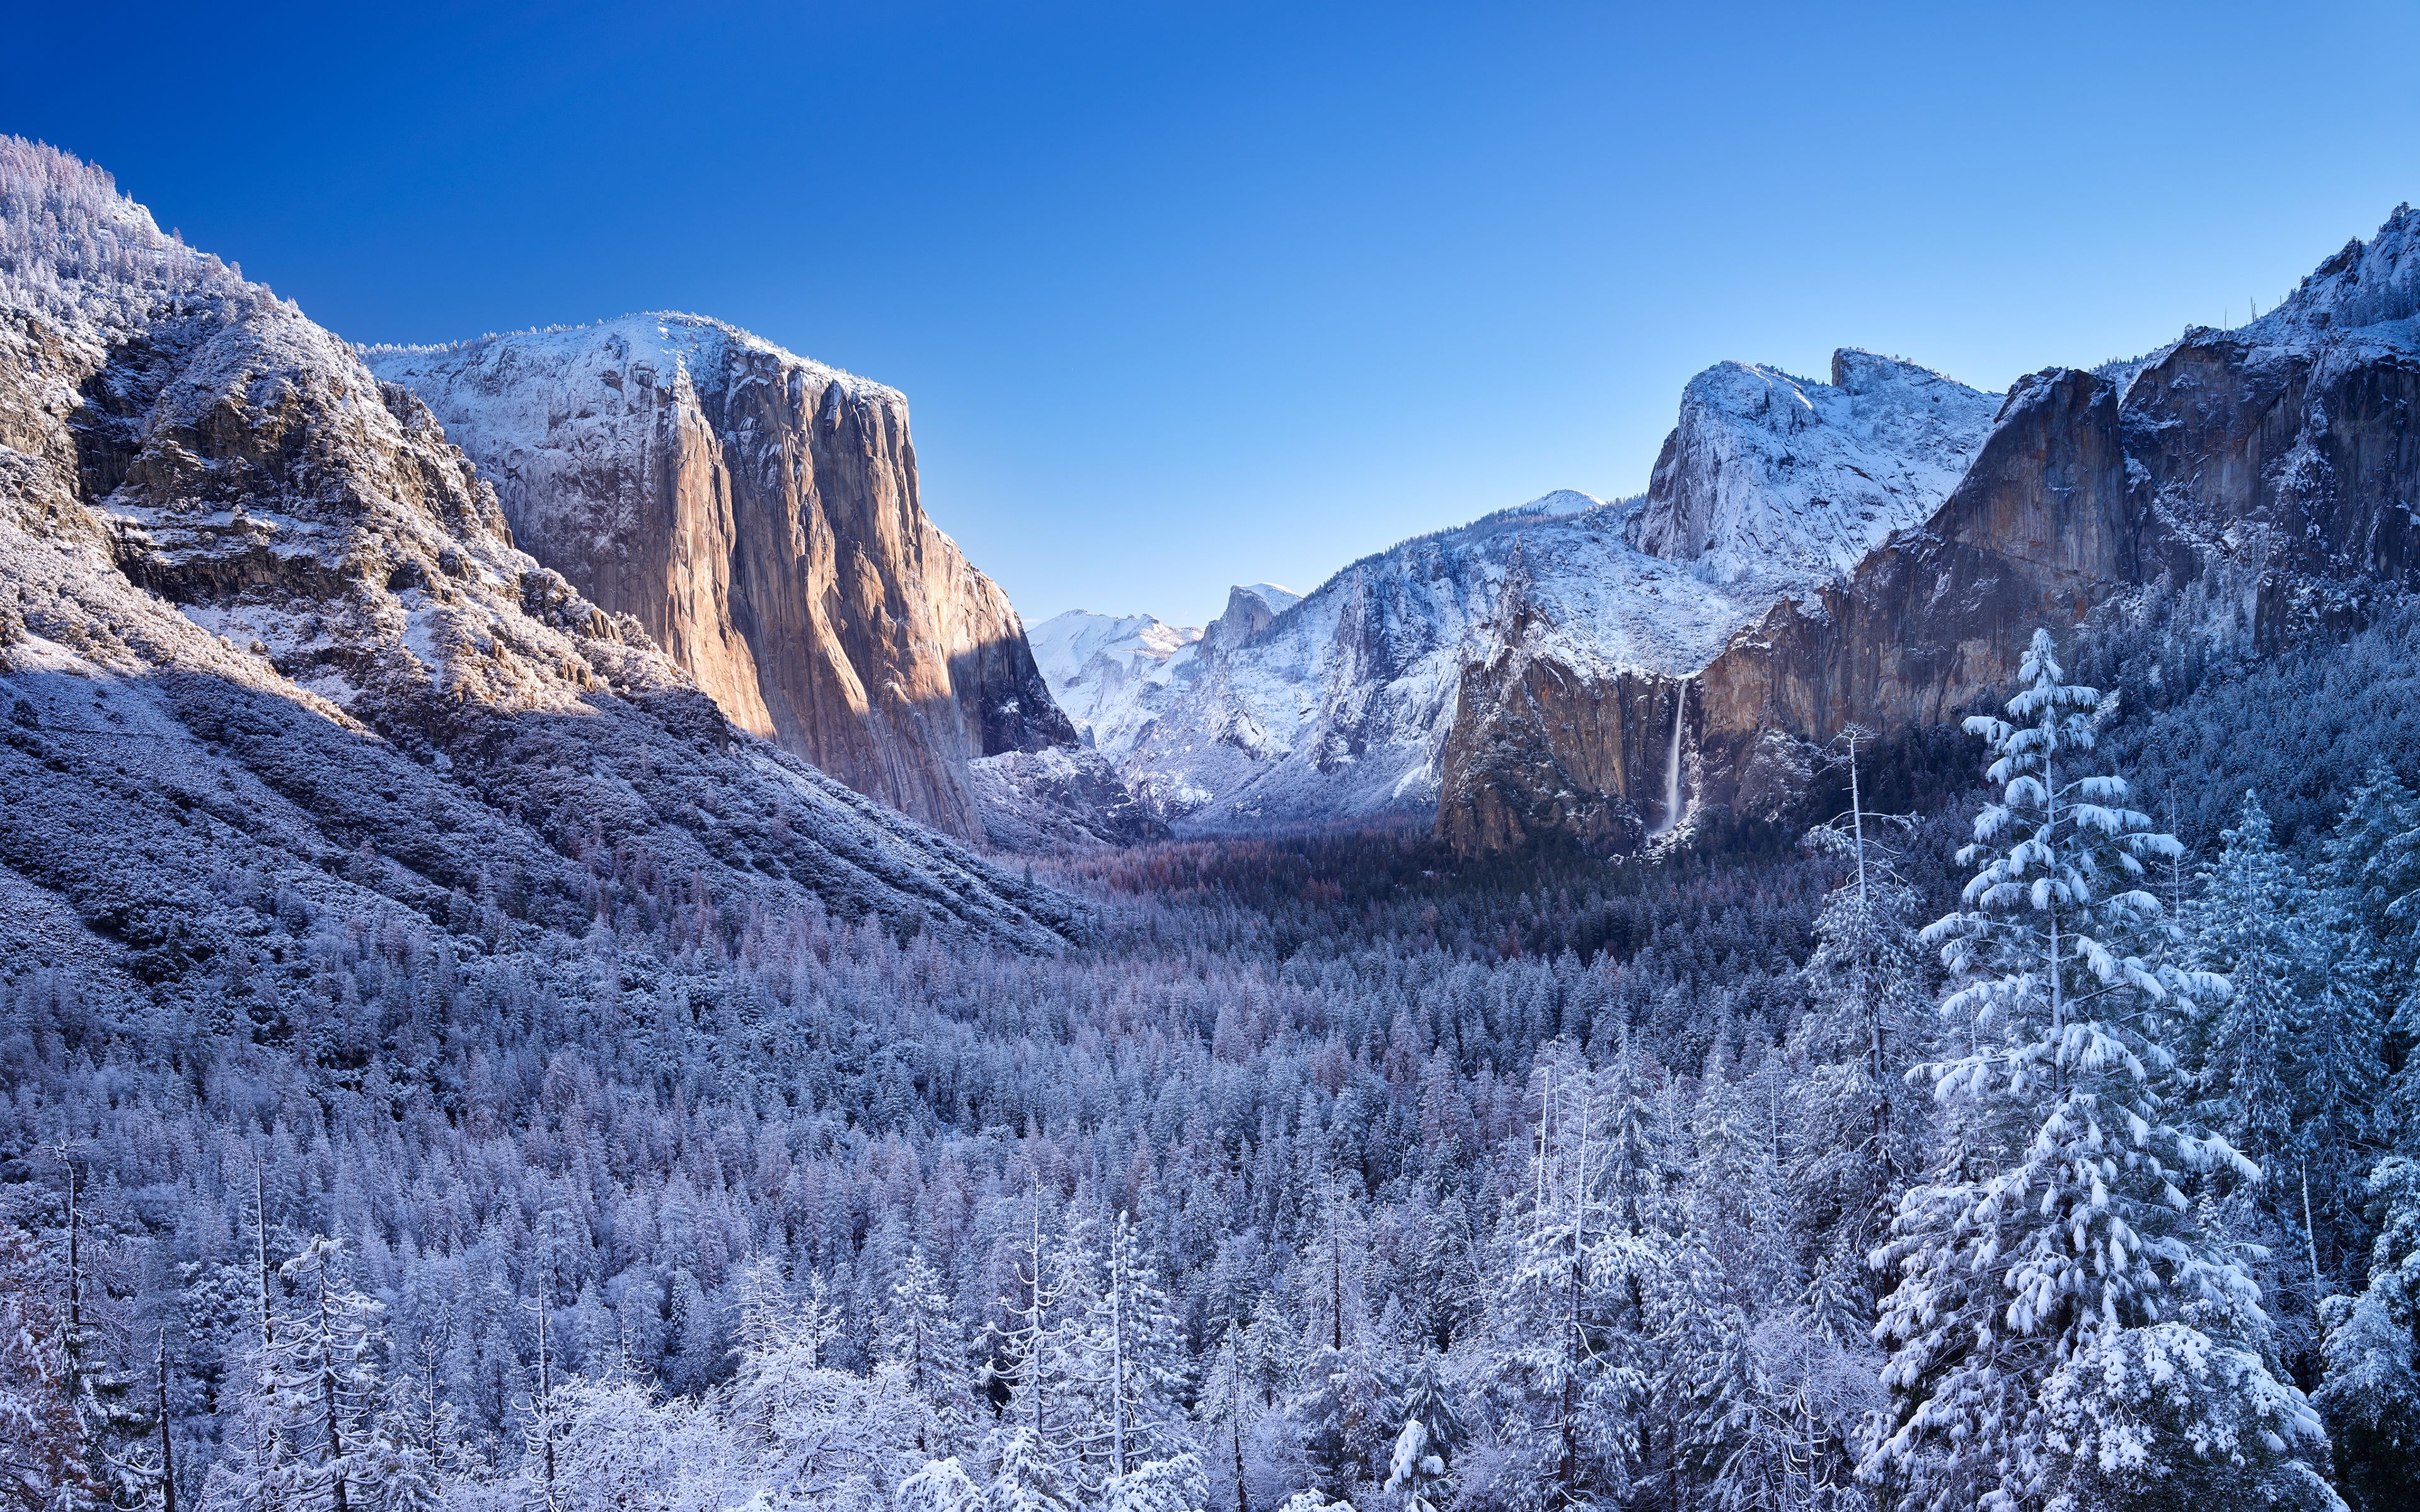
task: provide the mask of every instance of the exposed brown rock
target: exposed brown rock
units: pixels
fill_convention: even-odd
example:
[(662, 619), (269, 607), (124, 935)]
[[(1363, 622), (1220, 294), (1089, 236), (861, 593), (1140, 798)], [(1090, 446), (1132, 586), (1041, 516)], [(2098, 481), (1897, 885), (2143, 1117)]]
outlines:
[[(2331, 259), (2284, 312), (2242, 332), (2195, 331), (2130, 372), (2044, 371), (2016, 385), (1965, 476), (1923, 529), (1896, 535), (1834, 585), (1782, 602), (1695, 675), (1686, 721), (1688, 803), (1768, 805), (1776, 738), (1822, 743), (1852, 722), (1886, 731), (1943, 721), (2005, 689), (2032, 627), (2069, 631), (2115, 596), (2149, 587), (2169, 591), (2205, 638), (2265, 650), (2299, 628), (2353, 620), (2381, 587), (2420, 579), (2420, 528), (2407, 503), (2420, 495), (2420, 358), (2396, 324), (2413, 317), (2415, 282), (2396, 249), (2414, 239), (2411, 212), (2398, 211), (2378, 241)], [(1641, 760), (1658, 728), (1669, 738), (1670, 685), (1657, 678), (1590, 679), (1522, 653), (1518, 641), (1488, 665), (1466, 669), (1437, 820), (1439, 834), (1464, 852), (1504, 850), (1550, 828), (1613, 849), (1634, 846), (1660, 807), (1666, 764)]]
[(905, 398), (894, 391), (809, 362), (713, 321), (640, 316), (591, 328), (371, 355), (379, 371), (418, 392), (496, 486), (519, 544), (606, 609), (631, 614), (741, 727), (773, 739), (860, 791), (959, 836), (985, 834), (967, 764), (980, 757), (1074, 744), (1074, 731), (1048, 694), (1006, 597), (923, 512)]

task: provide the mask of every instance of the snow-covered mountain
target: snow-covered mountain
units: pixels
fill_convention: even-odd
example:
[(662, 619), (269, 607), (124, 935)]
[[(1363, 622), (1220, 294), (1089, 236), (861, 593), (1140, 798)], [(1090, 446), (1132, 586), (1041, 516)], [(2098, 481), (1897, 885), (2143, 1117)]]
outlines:
[(1203, 633), (1201, 627), (1172, 625), (1152, 615), (1111, 616), (1076, 609), (1028, 627), (1028, 640), (1053, 697), (1085, 740), (1106, 753), (1123, 754), (1142, 726), (1155, 717), (1174, 666), (1189, 660)]
[[(1829, 385), (1730, 363), (1693, 380), (1649, 496), (1615, 504), (1569, 489), (1394, 548), (1351, 565), (1296, 603), (1241, 588), (1199, 640), (1134, 666), (1139, 651), (1115, 652), (1125, 621), (1083, 625), (1103, 649), (1075, 672), (1046, 657), (1045, 673), (1063, 705), (1076, 704), (1135, 790), (1188, 833), (1432, 810), (1446, 777), (1446, 748), (1468, 669), (1543, 660), (1590, 681), (1633, 675), (1668, 682), (1693, 676), (1784, 597), (1847, 571), (1891, 532), (1918, 524), (1938, 506), (1987, 432), (1996, 399), (1910, 363), (1842, 350)], [(1078, 626), (1053, 631), (1054, 643), (1078, 644)]]
[[(2033, 628), (2069, 629), (2107, 614), (2221, 655), (2257, 652), (2361, 622), (2388, 592), (2420, 586), (2420, 457), (2410, 417), (2420, 410), (2420, 224), (2408, 208), (2326, 261), (2273, 313), (2234, 332), (2197, 328), (2149, 357), (2091, 371), (2051, 368), (2017, 382), (1975, 440), (1982, 397), (1844, 353), (1830, 399), (1741, 370), (1700, 380), (1719, 425), (1712, 442), (1676, 431), (1640, 539), (1685, 556), (1710, 578), (1750, 569), (1761, 555), (1818, 569), (1675, 685), (1632, 674), (1608, 678), (1542, 640), (1472, 667), (1461, 688), (1440, 803), (1439, 831), (1462, 849), (1501, 849), (1550, 829), (1613, 843), (1636, 841), (1677, 808), (1723, 804), (1746, 812), (1779, 812), (1816, 747), (1852, 722), (1889, 732), (1946, 721), (2004, 690)], [(1821, 427), (1807, 420), (1837, 407), (1847, 422)]]
[(699, 316), (654, 314), (430, 347), (368, 349), (371, 369), (423, 399), (495, 488), (519, 544), (610, 612), (630, 613), (739, 727), (768, 738), (859, 790), (962, 838), (985, 835), (968, 766), (979, 758), (1073, 745), (1076, 733), (1053, 703), (1007, 598), (923, 512), (906, 398), (893, 389), (795, 355), (747, 332)]
[(166, 236), (100, 171), (45, 147), (0, 136), (0, 704), (1, 877), (15, 909), (39, 915), (44, 949), (82, 954), (175, 994), (231, 995), (245, 977), (302, 968), (255, 951), (262, 909), (290, 918), (416, 917), (415, 925), (503, 952), (621, 928), (629, 949), (695, 949), (731, 920), (827, 915), (1051, 946), (1078, 916), (1070, 904), (734, 728), (632, 618), (610, 614), (513, 544), (495, 494), (417, 398), (370, 374), (354, 349), (267, 290)]
[(1688, 563), (1714, 580), (1846, 574), (1893, 532), (1921, 525), (1962, 475), (1990, 428), (2000, 396), (1977, 391), (1916, 364), (1854, 349), (1836, 351), (1827, 385), (1753, 364), (1722, 363), (1693, 378), (1683, 391), (1679, 419), (1659, 457), (1634, 539), (1642, 549), (1668, 560)]

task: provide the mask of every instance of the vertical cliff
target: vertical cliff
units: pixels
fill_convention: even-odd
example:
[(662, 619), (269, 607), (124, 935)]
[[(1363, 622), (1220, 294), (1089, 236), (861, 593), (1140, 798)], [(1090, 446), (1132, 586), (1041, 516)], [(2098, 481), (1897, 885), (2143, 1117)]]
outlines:
[(985, 834), (968, 764), (977, 758), (1073, 744), (1075, 732), (1049, 695), (1007, 598), (923, 512), (906, 401), (896, 391), (799, 358), (737, 330), (693, 316), (655, 315), (431, 348), (379, 348), (367, 354), (375, 371), (418, 394), (494, 486), (518, 543), (607, 610), (633, 615), (739, 726), (770, 738), (858, 790), (958, 836)]
[[(1842, 468), (1822, 455), (1818, 423), (1836, 400), (1761, 370), (1725, 365), (1694, 381), (1636, 532), (1640, 545), (1717, 579), (1779, 549), (1760, 538), (1774, 519), (1815, 520), (1819, 539), (1854, 548), (1848, 570), (1776, 590), (1769, 609), (1688, 674), (1687, 802), (1764, 807), (1806, 750), (1853, 722), (1886, 730), (1939, 722), (2006, 687), (2031, 628), (2071, 629), (2115, 598), (2148, 592), (2168, 596), (2185, 631), (2216, 645), (2262, 650), (2304, 628), (2354, 622), (2381, 592), (2420, 585), (2420, 217), (2400, 207), (2370, 242), (2354, 242), (2321, 265), (2277, 311), (2235, 332), (2197, 329), (2146, 359), (2098, 372), (2051, 368), (2017, 383), (1973, 445), (1905, 405), (1862, 435), (1886, 461), (1858, 458), (1844, 471), (1871, 485), (1865, 502), (1840, 509)], [(1520, 648), (1555, 628), (1529, 622), (1510, 645), (1464, 668), (1437, 824), (1464, 850), (1500, 850), (1551, 828), (1610, 846), (1636, 843), (1663, 809), (1666, 771), (1639, 755), (1674, 705), (1670, 680), (1634, 672), (1591, 676)], [(1891, 523), (1894, 509), (1926, 501), (1928, 480), (1955, 481), (1929, 512)], [(1959, 392), (1940, 410), (1957, 417), (1979, 398)], [(1836, 362), (1836, 388), (1872, 381)]]
[[(1690, 381), (1645, 498), (1625, 527), (1636, 557), (1591, 563), (1592, 594), (1575, 593), (1568, 559), (1530, 549), (1526, 572), (1509, 576), (1480, 654), (1464, 663), (1444, 743), (1436, 824), (1439, 835), (1463, 852), (1507, 850), (1557, 832), (1606, 849), (1631, 850), (1708, 802), (1733, 803), (1745, 786), (1757, 803), (1787, 785), (1794, 756), (1768, 734), (1807, 723), (1775, 707), (1824, 702), (1837, 680), (1824, 658), (1858, 656), (1822, 611), (1890, 543), (1936, 517), (1962, 477), (1972, 477), (2009, 411), (1996, 398), (1898, 359), (1842, 349), (1823, 384), (1756, 365), (1722, 363)], [(1809, 666), (1780, 676), (1764, 654), (1786, 643)]]

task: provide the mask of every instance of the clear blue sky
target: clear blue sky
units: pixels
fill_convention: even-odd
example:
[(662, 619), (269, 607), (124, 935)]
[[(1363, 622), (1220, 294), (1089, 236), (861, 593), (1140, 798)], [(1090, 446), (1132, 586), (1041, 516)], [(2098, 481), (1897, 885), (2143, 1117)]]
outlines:
[(1074, 606), (1202, 620), (1236, 580), (1309, 586), (1357, 555), (1563, 486), (1612, 496), (1642, 487), (1686, 378), (1726, 357), (1819, 374), (1838, 344), (1893, 351), (1993, 389), (2033, 368), (2138, 353), (2193, 323), (2236, 323), (2420, 188), (2420, 6), (1603, 6), (874, 4), (720, 7), (651, 3), (305, 8), (17, 6), (0, 68), (0, 125), (101, 162), (158, 215), (355, 341), (426, 341), (663, 306), (710, 313), (908, 393), (929, 510), (1033, 619)]

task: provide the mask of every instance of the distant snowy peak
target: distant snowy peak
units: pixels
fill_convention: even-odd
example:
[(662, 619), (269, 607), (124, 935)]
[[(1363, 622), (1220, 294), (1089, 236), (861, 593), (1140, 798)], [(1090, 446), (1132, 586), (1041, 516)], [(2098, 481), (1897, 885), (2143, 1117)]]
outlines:
[(1101, 751), (1124, 757), (1170, 707), (1188, 702), (1189, 684), (1204, 658), (1220, 656), (1254, 642), (1304, 597), (1276, 583), (1233, 585), (1226, 609), (1205, 627), (1177, 626), (1151, 615), (1111, 616), (1073, 609), (1028, 628), (1028, 639), (1053, 697), (1087, 740)]
[(1269, 628), (1280, 616), (1304, 600), (1301, 594), (1274, 584), (1264, 582), (1232, 587), (1227, 607), (1202, 633), (1202, 650), (1204, 655), (1246, 645)]
[(1111, 616), (1076, 609), (1027, 627), (1028, 640), (1047, 681), (1056, 689), (1076, 683), (1094, 658), (1104, 658), (1138, 674), (1148, 671), (1202, 637), (1202, 627), (1174, 625), (1151, 615)]
[(1067, 611), (1028, 627), (1027, 637), (1042, 674), (1054, 699), (1084, 737), (1102, 749), (1122, 750), (1131, 744), (1137, 727), (1152, 718), (1173, 666), (1190, 659), (1204, 633), (1202, 627), (1172, 625), (1152, 615), (1110, 616), (1079, 609)]
[(1835, 353), (1830, 383), (1820, 383), (1761, 365), (1724, 362), (1697, 376), (1684, 390), (1680, 417), (1656, 464), (1645, 506), (1630, 524), (1636, 545), (1654, 556), (1685, 564), (1709, 581), (1729, 582), (1749, 578), (1834, 577), (1846, 573), (1894, 532), (1916, 527), (1932, 515), (1966, 470), (1990, 429), (2000, 399), (1909, 363), (1851, 348)]

